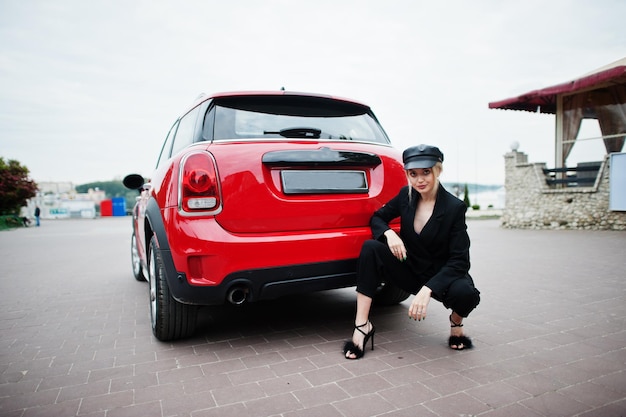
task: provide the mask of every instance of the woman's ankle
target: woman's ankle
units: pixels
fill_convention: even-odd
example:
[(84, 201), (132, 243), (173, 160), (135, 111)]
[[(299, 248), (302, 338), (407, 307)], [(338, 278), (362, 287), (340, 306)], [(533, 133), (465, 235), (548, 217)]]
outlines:
[(450, 323), (452, 327), (462, 327), (463, 325), (463, 320), (464, 318), (453, 311), (450, 315), (449, 318)]

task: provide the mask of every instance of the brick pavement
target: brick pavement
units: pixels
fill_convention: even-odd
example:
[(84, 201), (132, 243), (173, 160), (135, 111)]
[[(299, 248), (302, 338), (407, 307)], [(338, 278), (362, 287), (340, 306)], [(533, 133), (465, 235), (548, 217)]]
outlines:
[(371, 319), (377, 326), (375, 349), (358, 361), (346, 361), (339, 352), (344, 339), (349, 338), (354, 305), (354, 289), (345, 289), (244, 306), (202, 309), (195, 337), (173, 343), (158, 342), (150, 334), (146, 284), (133, 280), (129, 257), (130, 225), (127, 217), (92, 220), (44, 221), (42, 227), (0, 232), (0, 292), (0, 417), (61, 416), (119, 417), (126, 416), (281, 416), (285, 417), (440, 416), (626, 416), (626, 232), (502, 230), (495, 220), (470, 220), (469, 225), (472, 241), (472, 273), (484, 299), (464, 327), (477, 348), (457, 353), (447, 349), (447, 311), (433, 301), (427, 321), (417, 323), (406, 318), (407, 301), (400, 306), (374, 308)]

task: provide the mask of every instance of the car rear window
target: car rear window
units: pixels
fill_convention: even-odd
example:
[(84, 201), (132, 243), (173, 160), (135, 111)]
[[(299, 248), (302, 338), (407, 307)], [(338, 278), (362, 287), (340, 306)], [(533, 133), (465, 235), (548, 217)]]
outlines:
[(256, 96), (252, 97), (228, 97), (214, 100), (214, 107), (206, 114), (214, 120), (205, 121), (205, 126), (212, 128), (213, 132), (205, 132), (205, 138), (216, 140), (272, 138), (283, 138), (341, 140), (372, 142), (388, 144), (389, 140), (369, 108), (355, 103), (345, 102), (322, 97), (284, 96)]

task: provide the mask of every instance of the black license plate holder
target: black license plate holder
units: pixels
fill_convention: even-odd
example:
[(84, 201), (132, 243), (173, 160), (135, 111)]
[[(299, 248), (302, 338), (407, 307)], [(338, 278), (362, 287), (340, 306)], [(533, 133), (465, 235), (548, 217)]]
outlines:
[(282, 170), (281, 177), (284, 194), (343, 194), (366, 193), (370, 192), (365, 172), (356, 170)]

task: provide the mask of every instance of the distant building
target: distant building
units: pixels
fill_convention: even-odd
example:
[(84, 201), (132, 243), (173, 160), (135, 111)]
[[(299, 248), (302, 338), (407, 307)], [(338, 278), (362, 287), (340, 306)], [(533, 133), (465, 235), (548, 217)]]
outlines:
[(71, 182), (37, 182), (38, 187), (39, 191), (43, 194), (53, 194), (58, 195), (75, 193), (75, 185)]
[(96, 209), (102, 201), (107, 197), (103, 190), (93, 189), (89, 189), (88, 193), (77, 193), (72, 182), (38, 182), (38, 191), (36, 196), (28, 201), (25, 211), (32, 217), (36, 206), (40, 206), (42, 219), (84, 218), (95, 218), (98, 214)]
[[(626, 57), (574, 80), (489, 104), (490, 108), (555, 114), (555, 137), (552, 144), (555, 148), (555, 168), (548, 168), (545, 163), (530, 163), (526, 154), (518, 151), (518, 144), (514, 142), (510, 152), (505, 155), (505, 178), (506, 202), (502, 220), (503, 227), (517, 228), (608, 229), (626, 231), (626, 154), (622, 151), (626, 140)], [(582, 140), (598, 140), (604, 143), (606, 154), (602, 160), (580, 162), (575, 166), (567, 166), (567, 159), (576, 143)], [(602, 136), (595, 138), (578, 138), (583, 120), (597, 122)]]

